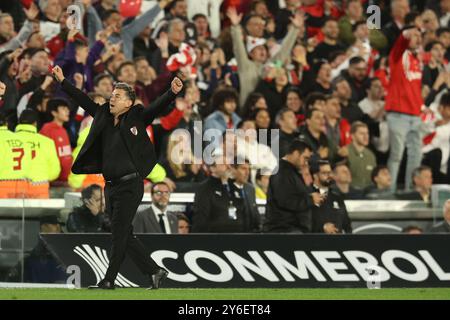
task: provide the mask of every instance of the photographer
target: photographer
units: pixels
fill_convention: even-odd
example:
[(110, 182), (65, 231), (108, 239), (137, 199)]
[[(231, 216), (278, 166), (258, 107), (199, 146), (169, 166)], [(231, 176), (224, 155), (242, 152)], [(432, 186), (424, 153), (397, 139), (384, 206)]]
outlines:
[(337, 192), (329, 188), (333, 182), (331, 163), (325, 160), (320, 160), (310, 168), (314, 181), (313, 187), (315, 192), (319, 193), (324, 199), (323, 203), (319, 205), (315, 205), (312, 209), (312, 232), (317, 233), (335, 234), (342, 233), (352, 233), (351, 222), (346, 209), (343, 197)]

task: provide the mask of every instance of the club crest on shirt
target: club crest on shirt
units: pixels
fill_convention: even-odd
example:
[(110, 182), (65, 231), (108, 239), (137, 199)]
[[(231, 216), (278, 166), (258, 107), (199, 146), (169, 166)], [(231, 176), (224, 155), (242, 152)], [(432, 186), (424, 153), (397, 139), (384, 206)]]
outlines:
[(130, 129), (130, 130), (133, 135), (137, 136), (138, 135), (138, 131), (136, 127), (135, 126)]

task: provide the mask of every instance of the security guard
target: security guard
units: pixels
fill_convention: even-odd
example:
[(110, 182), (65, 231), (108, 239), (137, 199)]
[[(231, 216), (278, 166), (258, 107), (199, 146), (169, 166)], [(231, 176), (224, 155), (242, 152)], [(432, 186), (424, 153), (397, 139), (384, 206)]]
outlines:
[(15, 146), (21, 142), (17, 140), (16, 134), (8, 129), (6, 121), (6, 117), (2, 114), (0, 114), (0, 151), (1, 155), (0, 160), (0, 198), (17, 198), (17, 189), (23, 184), (24, 180), (22, 179), (18, 170), (18, 162), (17, 156), (21, 155), (16, 152)]
[(343, 233), (352, 233), (351, 222), (347, 212), (343, 198), (338, 192), (328, 187), (333, 183), (332, 170), (330, 163), (326, 160), (319, 160), (311, 166), (311, 172), (313, 175), (314, 182), (313, 187), (315, 192), (319, 192), (324, 198), (323, 204), (315, 205), (312, 210), (312, 231), (315, 233), (338, 234)]
[(37, 127), (38, 115), (36, 111), (29, 109), (25, 109), (22, 113), (19, 119), (19, 123), (16, 127), (15, 132), (19, 142), (15, 149), (17, 153), (15, 159), (17, 163), (16, 168), (20, 171), (21, 177), (26, 179), (28, 182), (26, 190), (23, 190), (23, 196), (27, 198), (49, 198), (49, 182), (57, 179), (61, 170), (59, 161), (55, 145), (53, 141), (37, 132)]

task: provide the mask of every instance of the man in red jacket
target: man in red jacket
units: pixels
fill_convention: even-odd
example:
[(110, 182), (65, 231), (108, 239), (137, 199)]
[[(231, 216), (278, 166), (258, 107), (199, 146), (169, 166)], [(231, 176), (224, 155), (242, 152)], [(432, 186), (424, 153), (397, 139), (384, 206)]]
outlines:
[(44, 124), (40, 132), (42, 134), (53, 140), (57, 149), (57, 152), (61, 167), (61, 172), (57, 181), (63, 183), (67, 183), (68, 176), (73, 162), (72, 151), (68, 134), (63, 125), (69, 121), (70, 111), (68, 103), (62, 99), (51, 99), (47, 104), (47, 110), (53, 116), (53, 121)]
[(424, 104), (423, 99), (421, 94), (422, 72), (421, 62), (417, 52), (422, 43), (421, 34), (417, 28), (410, 28), (403, 31), (397, 39), (390, 53), (389, 60), (389, 64), (391, 72), (391, 77), (388, 92), (386, 99), (385, 108), (387, 112), (387, 120), (389, 128), (390, 155), (388, 161), (388, 167), (392, 177), (392, 182), (391, 189), (395, 192), (399, 168), (406, 144), (407, 152), (407, 161), (405, 185), (407, 191), (411, 186), (411, 175), (413, 170), (420, 165), (422, 156), (421, 147), (422, 146), (420, 129), (421, 125), (421, 120), (420, 115)]

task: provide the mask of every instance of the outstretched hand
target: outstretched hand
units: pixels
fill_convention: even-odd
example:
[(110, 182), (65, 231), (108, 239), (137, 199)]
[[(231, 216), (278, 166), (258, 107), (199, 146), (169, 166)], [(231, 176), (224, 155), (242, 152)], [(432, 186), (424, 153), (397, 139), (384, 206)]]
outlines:
[(58, 82), (62, 82), (64, 79), (64, 75), (62, 70), (61, 67), (57, 66), (54, 66), (52, 70), (53, 75)]
[(183, 83), (181, 79), (177, 77), (176, 77), (172, 80), (171, 85), (171, 89), (174, 94), (178, 94), (183, 88)]
[(238, 14), (236, 8), (234, 7), (230, 7), (227, 11), (227, 16), (230, 20), (233, 26), (239, 25), (242, 19), (242, 13), (240, 14)]

